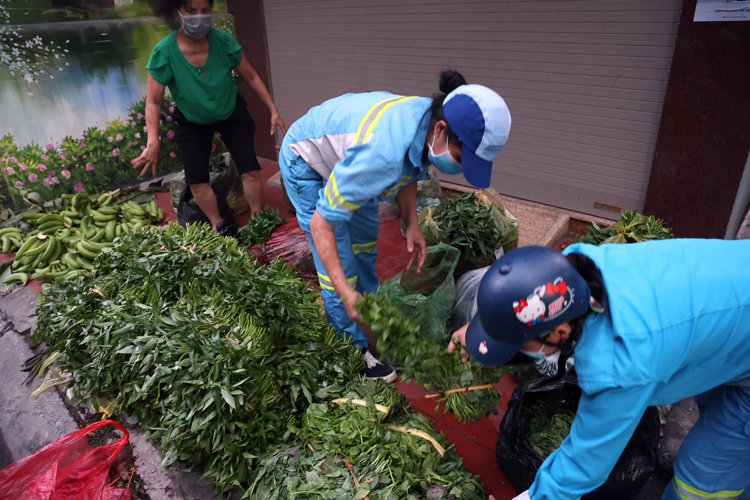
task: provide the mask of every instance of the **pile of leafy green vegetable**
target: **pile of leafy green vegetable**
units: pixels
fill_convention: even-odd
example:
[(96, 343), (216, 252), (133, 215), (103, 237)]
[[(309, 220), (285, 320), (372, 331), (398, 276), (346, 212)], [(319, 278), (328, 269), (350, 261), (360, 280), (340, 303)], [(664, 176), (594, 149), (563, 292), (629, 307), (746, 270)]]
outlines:
[(630, 212), (624, 211), (619, 221), (609, 226), (602, 228), (593, 221), (587, 233), (578, 236), (573, 243), (587, 243), (595, 245), (610, 244), (622, 244), (669, 239), (673, 238), (672, 229), (662, 226), (664, 221), (653, 216), (644, 216), (635, 210)]
[(459, 499), (485, 499), (486, 495), (476, 477), (467, 472), (462, 462), (442, 434), (436, 434), (427, 418), (420, 414), (414, 414), (404, 396), (393, 385), (370, 381), (353, 383), (326, 391), (327, 395), (339, 399), (310, 405), (303, 416), (300, 432), (303, 444), (273, 450), (261, 456), (259, 472), (245, 495), (269, 500), (280, 500), (290, 498), (308, 498), (358, 500), (365, 498), (372, 500), (432, 498)]
[(239, 240), (242, 245), (247, 247), (257, 245), (265, 244), (278, 226), (282, 225), (287, 222), (279, 214), (278, 210), (271, 209), (267, 207), (261, 211), (254, 214), (254, 217), (248, 221), (246, 225), (239, 229)]
[(471, 262), (477, 267), (485, 267), (495, 261), (495, 250), (502, 248), (506, 252), (516, 248), (518, 241), (517, 222), (507, 217), (502, 207), (496, 206), (486, 200), (481, 200), (473, 193), (466, 193), (442, 200), (437, 207), (426, 207), (420, 214), (420, 227), (428, 244), (432, 245), (442, 242), (457, 248), (462, 251), (463, 258)]
[(490, 414), (496, 414), (500, 393), (492, 386), (475, 390), (474, 387), (489, 385), (495, 383), (508, 371), (508, 367), (487, 367), (471, 358), (465, 364), (461, 361), (459, 349), (450, 354), (444, 344), (424, 337), (414, 323), (404, 318), (399, 310), (386, 294), (366, 294), (356, 304), (362, 322), (370, 327), (376, 340), (378, 353), (391, 359), (402, 369), (401, 378), (406, 381), (413, 379), (424, 386), (426, 391), (433, 389), (443, 396), (437, 401), (445, 401), (445, 411), (452, 413), (462, 422), (472, 421)]
[[(93, 276), (47, 284), (41, 295), (34, 341), (44, 341), (63, 369), (72, 374), (75, 390), (81, 397), (90, 396), (95, 405), (100, 400), (116, 401), (114, 412), (122, 409), (136, 416), (150, 439), (162, 445), (165, 466), (179, 459), (202, 471), (204, 477), (213, 481), (219, 496), (232, 489), (244, 492), (246, 498), (268, 498), (257, 487), (284, 473), (267, 463), (268, 456), (296, 447), (302, 449), (311, 437), (308, 410), (342, 392), (364, 366), (360, 350), (339, 338), (321, 313), (317, 298), (306, 283), (279, 260), (263, 267), (234, 239), (221, 237), (205, 225), (190, 225), (185, 229), (173, 224), (164, 229), (144, 227), (118, 239), (98, 256)], [(347, 491), (340, 498), (359, 498), (356, 487), (326, 476), (326, 489)], [(404, 499), (425, 495), (420, 485), (398, 486), (388, 498)], [(460, 462), (452, 461), (461, 476), (445, 480), (459, 488), (466, 482), (469, 492), (476, 481), (466, 474)], [(318, 449), (334, 460), (357, 458), (343, 447)], [(334, 414), (336, 419), (348, 419), (348, 415)], [(455, 498), (481, 498), (457, 494)]]
[(528, 439), (533, 448), (545, 459), (553, 452), (560, 447), (562, 443), (569, 434), (573, 423), (580, 398), (580, 393), (575, 397), (571, 397), (555, 412), (550, 414), (547, 403), (541, 399), (523, 406), (522, 410), (525, 422), (525, 428)]

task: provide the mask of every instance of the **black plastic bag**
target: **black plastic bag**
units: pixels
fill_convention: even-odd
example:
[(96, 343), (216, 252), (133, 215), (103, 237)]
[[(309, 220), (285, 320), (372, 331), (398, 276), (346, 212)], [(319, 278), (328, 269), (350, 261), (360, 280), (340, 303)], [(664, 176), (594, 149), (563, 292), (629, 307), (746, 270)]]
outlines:
[[(548, 408), (553, 412), (568, 399), (580, 396), (581, 391), (574, 372), (569, 372), (560, 380), (550, 377), (528, 381), (518, 385), (508, 404), (508, 410), (501, 421), (496, 451), (498, 466), (518, 493), (528, 490), (532, 484), (543, 459), (530, 444), (526, 432), (526, 424), (522, 409), (526, 405), (545, 398)], [(604, 484), (582, 498), (586, 500), (624, 500), (637, 496), (655, 468), (660, 436), (660, 420), (656, 407), (648, 407), (645, 413), (618, 461)]]
[[(177, 212), (178, 222), (183, 228), (186, 224), (201, 223), (211, 224), (209, 219), (198, 205), (190, 202), (194, 198), (190, 186), (186, 186), (181, 195)], [(221, 217), (226, 222), (230, 224), (234, 224), (234, 216), (228, 204), (225, 196), (218, 192), (216, 188), (212, 187), (216, 196), (218, 209)]]

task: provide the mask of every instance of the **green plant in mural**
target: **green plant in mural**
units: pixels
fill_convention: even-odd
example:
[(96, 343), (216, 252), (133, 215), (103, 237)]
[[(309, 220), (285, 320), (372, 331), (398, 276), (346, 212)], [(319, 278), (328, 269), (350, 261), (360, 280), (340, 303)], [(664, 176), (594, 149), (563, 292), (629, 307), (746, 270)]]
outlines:
[[(145, 98), (131, 106), (126, 120), (116, 119), (106, 124), (106, 128), (90, 127), (85, 130), (80, 138), (65, 137), (61, 143), (43, 145), (32, 143), (19, 149), (11, 135), (0, 138), (0, 163), (13, 189), (16, 203), (20, 205), (28, 192), (37, 192), (45, 199), (58, 198), (62, 193), (81, 192), (95, 193), (106, 188), (124, 185), (137, 180), (140, 172), (132, 168), (130, 160), (140, 155), (146, 144)], [(158, 168), (160, 174), (180, 170), (182, 165), (178, 147), (174, 137), (174, 127), (173, 114), (175, 109), (171, 99), (166, 98), (161, 112), (160, 131), (161, 147)]]

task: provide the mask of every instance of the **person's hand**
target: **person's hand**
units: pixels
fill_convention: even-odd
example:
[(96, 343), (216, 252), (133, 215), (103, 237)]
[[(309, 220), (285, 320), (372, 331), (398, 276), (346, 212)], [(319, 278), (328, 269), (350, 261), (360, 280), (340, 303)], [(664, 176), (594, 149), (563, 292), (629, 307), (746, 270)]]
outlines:
[[(456, 331), (455, 331), (448, 346), (448, 352), (453, 352), (459, 348), (456, 344), (457, 343), (461, 346), (466, 346), (466, 342), (465, 338), (469, 323), (468, 323)], [(465, 349), (461, 348), (460, 357), (462, 362), (465, 363), (469, 360), (469, 352)]]
[(281, 118), (278, 111), (273, 111), (271, 117), (271, 128), (270, 135), (274, 135), (276, 126), (280, 128), (283, 134), (286, 134), (288, 130), (288, 126)]
[(355, 291), (350, 288), (347, 289), (350, 290), (343, 295), (340, 296), (344, 305), (349, 319), (356, 322), (359, 321), (359, 314), (355, 307), (355, 303), (358, 299), (363, 298), (361, 294)]
[(426, 249), (427, 245), (424, 237), (419, 227), (419, 224), (415, 222), (411, 224), (406, 228), (405, 235), (407, 242), (407, 249), (411, 256), (407, 265), (407, 269), (410, 269), (415, 261), (417, 261), (417, 273), (421, 273), (422, 268), (426, 257)]
[(490, 495), (489, 498), (489, 500), (496, 500), (494, 496)]
[(158, 157), (160, 147), (158, 142), (152, 144), (148, 144), (140, 157), (131, 160), (134, 170), (143, 166), (140, 176), (144, 176), (150, 167), (152, 168), (152, 176), (156, 178)]

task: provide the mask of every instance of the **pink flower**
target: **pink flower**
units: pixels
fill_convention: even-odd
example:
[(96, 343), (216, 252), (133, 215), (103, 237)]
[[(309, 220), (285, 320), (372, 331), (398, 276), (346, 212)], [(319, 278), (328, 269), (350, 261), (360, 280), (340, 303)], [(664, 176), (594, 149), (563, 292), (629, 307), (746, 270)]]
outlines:
[(51, 184), (51, 178), (48, 177), (43, 180), (44, 187), (45, 186), (49, 187)]
[(161, 120), (159, 120), (160, 125), (163, 124), (163, 121)]
[(134, 137), (137, 139), (141, 139), (142, 136), (140, 132), (137, 133), (136, 132)]
[(170, 106), (169, 108), (169, 112), (172, 113), (174, 113), (175, 109), (175, 107), (174, 106)]
[(121, 141), (123, 138), (122, 134), (119, 134), (119, 132), (116, 136), (116, 140), (119, 141)]
[(6, 170), (9, 175), (13, 175), (15, 174), (15, 170), (11, 167), (7, 167)]
[(10, 162), (13, 163), (17, 163), (17, 159), (16, 158), (11, 156), (9, 159)]
[(170, 151), (170, 156), (172, 159), (176, 158), (177, 155), (176, 154), (173, 150), (171, 153)]
[(212, 144), (212, 151), (215, 151), (217, 146), (215, 145), (217, 144)]
[(167, 133), (167, 137), (171, 139), (172, 137), (173, 139), (175, 135), (174, 131), (170, 130)]
[(40, 165), (38, 167), (39, 171), (43, 172), (47, 170), (47, 166), (44, 164), (38, 164)]
[(143, 132), (147, 132), (147, 126), (144, 126), (143, 128)]
[(46, 145), (47, 150), (51, 150), (50, 151), (54, 149), (54, 145), (50, 144)]
[(145, 116), (141, 113), (138, 113), (137, 116), (138, 119), (141, 119)]
[(134, 121), (132, 122), (131, 123), (131, 128), (135, 128), (137, 125), (138, 124)]
[(108, 140), (110, 143), (114, 141), (114, 137), (110, 136), (109, 135)]
[(85, 159), (87, 158), (87, 155), (83, 155), (82, 158)]
[(61, 175), (67, 179), (69, 179), (71, 177), (71, 173), (67, 170), (62, 170)]
[(86, 131), (85, 129), (82, 134), (83, 135), (85, 136), (87, 132)]
[(145, 146), (141, 146), (140, 148), (142, 151), (145, 150)]
[(26, 171), (28, 167), (27, 166), (27, 165), (23, 163), (20, 163), (18, 164), (22, 171)]
[(36, 174), (32, 173), (31, 172), (28, 176), (28, 178), (29, 182), (33, 183), (37, 181), (38, 177)]
[(24, 183), (20, 181), (16, 181), (15, 184), (15, 188), (20, 190), (21, 189), (24, 187)]
[(94, 169), (94, 165), (91, 163), (87, 163), (86, 166), (86, 171), (93, 171)]
[(112, 152), (113, 156), (115, 157), (119, 156), (119, 155), (121, 151), (119, 148), (115, 148)]
[(122, 160), (123, 164), (125, 161), (124, 157)]
[(80, 144), (82, 150), (86, 150), (87, 148), (86, 149), (86, 144), (82, 143), (81, 142), (81, 146)]
[(50, 180), (51, 184), (59, 184), (59, 178), (57, 177), (51, 177)]
[(65, 153), (61, 153), (60, 152), (59, 157), (61, 160), (66, 160), (67, 156)]
[(173, 120), (172, 116), (167, 116), (167, 118), (166, 118), (168, 122), (171, 122)]
[(54, 171), (50, 171), (47, 173), (47, 177), (54, 177), (56, 174), (56, 172)]
[(217, 138), (220, 139), (221, 139), (221, 134), (217, 132), (216, 135)]
[(82, 183), (79, 183), (75, 185), (74, 190), (79, 193), (83, 192), (83, 187)]
[(41, 160), (42, 159), (46, 161), (49, 160), (49, 156), (45, 155), (47, 154), (42, 154), (41, 156)]

